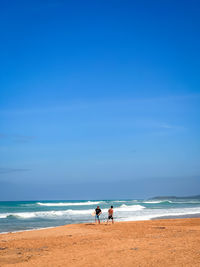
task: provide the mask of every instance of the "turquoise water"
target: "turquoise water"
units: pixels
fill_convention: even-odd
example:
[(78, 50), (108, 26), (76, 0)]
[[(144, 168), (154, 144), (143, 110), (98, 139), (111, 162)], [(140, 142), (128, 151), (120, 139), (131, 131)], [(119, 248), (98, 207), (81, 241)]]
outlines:
[(92, 200), (84, 201), (80, 200), (74, 201), (66, 201), (62, 200), (58, 201), (26, 201), (4, 202), (0, 202), (0, 233), (4, 232), (8, 232), (34, 229), (50, 227), (68, 224), (90, 222), (94, 221), (92, 213), (98, 204), (102, 210), (101, 220), (105, 220), (107, 216), (107, 210), (112, 204), (114, 207), (114, 216), (116, 221), (126, 221), (147, 220), (159, 217), (174, 216), (176, 217), (184, 215), (191, 217), (196, 214), (200, 214), (200, 199), (183, 199), (145, 200), (138, 199), (128, 200)]

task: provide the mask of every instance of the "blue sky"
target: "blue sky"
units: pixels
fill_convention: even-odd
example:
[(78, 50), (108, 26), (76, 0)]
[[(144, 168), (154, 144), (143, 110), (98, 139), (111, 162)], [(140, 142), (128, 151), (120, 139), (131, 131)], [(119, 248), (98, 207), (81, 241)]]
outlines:
[(200, 182), (200, 56), (200, 5), (199, 1), (111, 1), (41, 1), (13, 1), (1, 3), (0, 14), (0, 185), (0, 200), (41, 199), (73, 199), (128, 198), (150, 197), (156, 195), (188, 195), (199, 194)]

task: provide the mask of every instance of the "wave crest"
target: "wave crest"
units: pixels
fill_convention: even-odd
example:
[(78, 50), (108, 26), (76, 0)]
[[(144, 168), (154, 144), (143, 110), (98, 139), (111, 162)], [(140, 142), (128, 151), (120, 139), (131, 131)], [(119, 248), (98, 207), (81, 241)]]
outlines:
[(154, 201), (148, 200), (150, 201), (143, 201), (143, 203), (148, 204), (154, 204), (167, 203), (174, 203), (172, 201), (168, 200)]
[(73, 202), (69, 203), (65, 202), (55, 203), (57, 202), (53, 203), (46, 203), (38, 202), (35, 204), (42, 206), (81, 206), (96, 205), (101, 203), (103, 202), (97, 201), (90, 201), (86, 202), (76, 202), (78, 203)]
[(115, 211), (138, 211), (144, 209), (145, 209), (145, 207), (140, 205), (132, 205), (128, 206), (128, 205), (123, 204), (119, 207), (115, 208)]
[[(86, 216), (91, 215), (92, 212), (94, 212), (94, 209), (81, 210), (77, 210), (67, 209), (68, 210), (64, 210), (56, 211), (57, 210), (51, 211), (44, 211), (28, 212), (8, 213), (0, 214), (0, 218), (8, 218), (8, 219), (12, 218), (21, 219), (40, 218), (48, 218), (55, 219), (59, 217), (69, 217), (73, 216), (86, 215)], [(145, 207), (138, 205), (136, 205), (128, 206), (124, 204), (119, 207), (115, 208), (114, 211), (119, 212), (128, 212), (141, 210), (145, 208)], [(102, 209), (102, 213), (107, 214), (108, 209), (106, 208), (107, 209)]]

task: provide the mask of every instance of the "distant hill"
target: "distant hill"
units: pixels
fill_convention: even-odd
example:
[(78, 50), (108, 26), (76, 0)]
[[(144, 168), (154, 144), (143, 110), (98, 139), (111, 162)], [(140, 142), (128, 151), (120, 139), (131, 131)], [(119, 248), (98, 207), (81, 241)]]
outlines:
[(200, 195), (197, 195), (193, 196), (182, 197), (172, 196), (158, 196), (148, 199), (151, 200), (164, 200), (168, 199), (168, 200), (183, 199), (200, 199)]

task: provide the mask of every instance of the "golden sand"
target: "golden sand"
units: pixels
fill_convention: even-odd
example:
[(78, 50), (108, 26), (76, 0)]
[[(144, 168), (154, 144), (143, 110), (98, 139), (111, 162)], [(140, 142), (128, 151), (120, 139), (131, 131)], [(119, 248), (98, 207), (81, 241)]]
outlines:
[(195, 218), (191, 219), (176, 219), (130, 222), (121, 222), (107, 225), (105, 224), (97, 225), (89, 223), (85, 224), (69, 225), (48, 229), (5, 234), (0, 234), (0, 266), (43, 266), (47, 267), (50, 266), (54, 267), (59, 266), (78, 266), (82, 267), (87, 266), (116, 266), (121, 266), (125, 267), (132, 266), (200, 266), (200, 218)]

